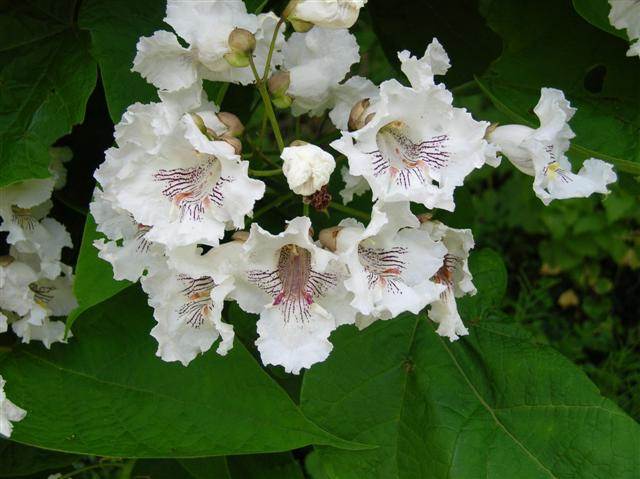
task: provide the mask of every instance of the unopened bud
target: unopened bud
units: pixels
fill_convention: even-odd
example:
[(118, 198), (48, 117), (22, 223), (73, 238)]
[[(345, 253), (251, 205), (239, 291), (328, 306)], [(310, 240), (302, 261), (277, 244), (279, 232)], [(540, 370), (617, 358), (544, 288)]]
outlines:
[(248, 238), (249, 236), (249, 232), (241, 230), (239, 231), (234, 232), (231, 238), (235, 241), (245, 242)]
[(292, 26), (295, 31), (300, 33), (304, 33), (310, 30), (314, 27), (313, 23), (302, 20), (293, 17), (288, 19)]
[(342, 229), (343, 228), (339, 226), (330, 228), (324, 229), (320, 231), (319, 238), (320, 242), (323, 246), (331, 251), (335, 251), (337, 247), (337, 238), (339, 234)]
[(230, 34), (228, 38), (228, 45), (232, 52), (248, 55), (254, 51), (256, 47), (256, 40), (254, 34), (247, 30), (240, 28), (235, 28)]
[(304, 146), (309, 144), (308, 142), (301, 140), (294, 140), (288, 145), (291, 147)]
[(9, 265), (14, 262), (15, 258), (9, 255), (2, 255), (4, 256), (0, 256), (0, 267), (5, 267)]
[(349, 131), (355, 131), (361, 128), (366, 125), (365, 117), (365, 113), (370, 105), (370, 101), (368, 98), (360, 101), (355, 104), (351, 110), (348, 122), (348, 127)]
[(219, 139), (223, 141), (224, 141), (233, 147), (236, 154), (241, 154), (242, 149), (242, 145), (241, 141), (237, 138), (232, 136), (224, 135)]
[(226, 125), (228, 132), (225, 134), (237, 137), (241, 136), (244, 131), (244, 126), (240, 120), (237, 116), (231, 113), (227, 112), (221, 112), (216, 115), (222, 124)]
[(269, 78), (267, 83), (270, 94), (276, 97), (283, 96), (286, 94), (288, 89), (290, 85), (290, 74), (287, 70), (282, 70), (275, 73)]
[(250, 63), (249, 59), (249, 55), (243, 53), (237, 52), (231, 52), (223, 55), (224, 58), (231, 66), (239, 68), (245, 67), (249, 65)]

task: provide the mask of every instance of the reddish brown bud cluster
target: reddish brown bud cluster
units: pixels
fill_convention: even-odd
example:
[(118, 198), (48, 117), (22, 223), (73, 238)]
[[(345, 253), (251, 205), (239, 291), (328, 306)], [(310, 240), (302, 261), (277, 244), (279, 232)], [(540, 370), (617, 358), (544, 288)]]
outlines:
[(317, 191), (311, 195), (305, 197), (304, 202), (311, 205), (316, 210), (322, 211), (327, 209), (332, 198), (331, 194), (327, 191), (327, 185), (324, 185)]

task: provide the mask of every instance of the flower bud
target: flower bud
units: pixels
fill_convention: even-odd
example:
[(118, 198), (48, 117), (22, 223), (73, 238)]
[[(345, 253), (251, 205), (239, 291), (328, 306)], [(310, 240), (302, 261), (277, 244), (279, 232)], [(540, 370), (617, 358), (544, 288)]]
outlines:
[(271, 95), (273, 104), (278, 108), (283, 109), (288, 108), (291, 104), (293, 100), (290, 96), (286, 94), (290, 84), (290, 72), (283, 70), (273, 74), (269, 79), (267, 83), (268, 89)]
[(366, 120), (370, 119), (369, 116), (365, 116), (366, 111), (370, 105), (370, 100), (367, 98), (356, 103), (351, 110), (348, 122), (348, 127), (349, 131), (354, 131), (359, 129), (365, 126)]
[(329, 1), (307, 0), (291, 0), (283, 12), (283, 17), (290, 22), (296, 31), (307, 31), (314, 25), (332, 29), (349, 28), (356, 22), (359, 15), (359, 11), (368, 0), (335, 0)]
[(421, 225), (422, 224), (429, 222), (433, 218), (433, 214), (429, 213), (424, 213), (416, 216), (418, 219)]
[(248, 55), (243, 53), (237, 52), (231, 52), (223, 55), (224, 58), (231, 66), (239, 68), (245, 67), (250, 64), (249, 57)]
[(226, 134), (232, 136), (237, 137), (241, 136), (244, 131), (244, 126), (240, 120), (237, 116), (231, 113), (227, 112), (218, 112), (217, 117), (221, 123), (225, 125), (228, 130)]
[(281, 155), (283, 163), (282, 169), (291, 190), (296, 193), (305, 196), (309, 196), (320, 189), (329, 182), (330, 176), (335, 167), (335, 161), (332, 155), (318, 147), (304, 142), (296, 141), (284, 149)]
[(254, 34), (247, 30), (240, 28), (235, 28), (230, 34), (228, 38), (228, 44), (232, 52), (245, 54), (246, 55), (250, 54), (256, 49), (256, 40)]
[(337, 226), (321, 230), (319, 236), (319, 240), (322, 245), (329, 250), (334, 252), (337, 247), (337, 238), (340, 232), (344, 228)]
[(241, 154), (242, 149), (242, 145), (241, 141), (237, 138), (232, 136), (227, 135), (223, 135), (220, 139), (221, 140), (225, 142), (226, 142), (233, 147), (236, 154)]

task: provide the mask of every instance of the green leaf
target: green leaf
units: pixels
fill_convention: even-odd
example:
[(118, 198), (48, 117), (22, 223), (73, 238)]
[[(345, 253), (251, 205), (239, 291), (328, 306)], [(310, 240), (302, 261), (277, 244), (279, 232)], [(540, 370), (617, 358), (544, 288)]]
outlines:
[(471, 271), (473, 271), (474, 282), (477, 286), (478, 290), (477, 294), (473, 296), (466, 296), (457, 300), (459, 311), (461, 315), (471, 321), (475, 322), (484, 318), (492, 310), (498, 307), (505, 294), (507, 286), (507, 271), (501, 256), (496, 252), (490, 249), (485, 249), (476, 253), (472, 253), (469, 260)]
[(76, 319), (86, 310), (110, 298), (132, 284), (127, 281), (118, 281), (113, 278), (113, 271), (110, 264), (98, 257), (98, 249), (92, 244), (96, 239), (104, 237), (96, 229), (96, 224), (91, 214), (88, 214), (85, 223), (82, 241), (75, 270), (75, 278), (73, 288), (74, 294), (78, 302), (78, 307), (68, 315), (66, 323), (67, 331), (71, 328)]
[(108, 107), (112, 120), (117, 123), (128, 106), (136, 102), (146, 102), (157, 100), (155, 88), (149, 84), (137, 73), (130, 71), (136, 52), (136, 45), (140, 36), (149, 36), (157, 30), (172, 30), (163, 21), (165, 10), (165, 2), (153, 0), (112, 0), (108, 1), (98, 0), (86, 0), (81, 4), (78, 22), (81, 28), (89, 30), (92, 39), (91, 53), (98, 62), (107, 100)]
[(71, 131), (71, 127), (83, 121), (87, 101), (96, 84), (96, 65), (87, 52), (87, 38), (73, 28), (74, 2), (26, 2), (11, 2), (0, 17), (0, 186), (31, 178), (45, 178), (50, 176), (48, 166), (50, 162), (49, 147), (58, 139)]
[(12, 438), (18, 442), (63, 451), (113, 457), (192, 457), (284, 451), (310, 444), (331, 444), (340, 447), (361, 447), (334, 437), (307, 420), (283, 390), (271, 379), (238, 341), (228, 356), (222, 357), (211, 351), (195, 360), (186, 368), (176, 363), (165, 363), (155, 356), (157, 344), (149, 334), (154, 322), (145, 295), (137, 288), (128, 288), (106, 302), (83, 313), (68, 344), (55, 344), (49, 352), (39, 345), (19, 346), (1, 361), (2, 373), (7, 382), (7, 396), (28, 411), (26, 418), (15, 425)]
[[(570, 123), (577, 136), (572, 142), (571, 154), (577, 159), (596, 157), (615, 164), (617, 170), (640, 175), (640, 118), (637, 113), (640, 109), (640, 91), (637, 86), (640, 75), (640, 63), (626, 56), (627, 43), (592, 27), (576, 14), (567, 3), (547, 0), (522, 4), (505, 0), (488, 0), (485, 4), (484, 13), (490, 26), (502, 37), (504, 44), (503, 54), (478, 83), (497, 108), (516, 122), (536, 126), (538, 121), (531, 111), (539, 99), (541, 87), (560, 88), (578, 111)], [(527, 18), (526, 22), (514, 22), (514, 18)]]
[(608, 1), (604, 0), (573, 0), (573, 6), (579, 15), (594, 26), (606, 32), (623, 39), (628, 40), (624, 30), (618, 30), (610, 24), (608, 17), (611, 7)]
[[(380, 321), (360, 332), (352, 328), (340, 328), (332, 337), (335, 348), (328, 360), (307, 372), (304, 379), (301, 404), (306, 415), (326, 429), (351, 440), (378, 445), (378, 449), (362, 451), (342, 451), (329, 447), (318, 447), (323, 468), (329, 477), (342, 479), (375, 478), (519, 478), (634, 478), (640, 474), (640, 427), (614, 404), (603, 397), (580, 369), (549, 347), (534, 342), (518, 325), (485, 319), (475, 324), (466, 317), (470, 335), (454, 343), (437, 335), (433, 324), (423, 316), (406, 315), (389, 321)], [(495, 303), (504, 291), (504, 270), (494, 264), (494, 254), (481, 253), (472, 264), (481, 305)]]
[(78, 459), (78, 456), (56, 452), (44, 450), (20, 444), (0, 438), (0, 477), (5, 477), (24, 476), (44, 471), (63, 468)]

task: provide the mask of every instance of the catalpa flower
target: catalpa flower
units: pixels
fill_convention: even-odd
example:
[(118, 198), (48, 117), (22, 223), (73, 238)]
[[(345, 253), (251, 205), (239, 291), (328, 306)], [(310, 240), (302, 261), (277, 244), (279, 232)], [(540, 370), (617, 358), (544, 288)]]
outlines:
[(640, 56), (640, 0), (608, 0), (611, 7), (608, 17), (610, 24), (618, 29), (626, 29), (628, 37), (632, 43), (627, 53), (627, 56)]
[(330, 333), (340, 325), (354, 322), (355, 311), (349, 305), (351, 299), (342, 285), (343, 268), (335, 254), (318, 248), (312, 241), (309, 234), (311, 224), (307, 217), (299, 217), (290, 221), (285, 231), (277, 235), (272, 235), (254, 223), (243, 249), (244, 266), (238, 268), (235, 290), (231, 294), (244, 311), (261, 315), (256, 327), (259, 337), (256, 343), (264, 364), (283, 365), (286, 371), (298, 374), (301, 370), (327, 358), (333, 346), (328, 340)]
[(295, 27), (296, 22), (301, 23), (300, 27), (304, 28), (304, 22), (322, 27), (335, 29), (338, 28), (350, 28), (356, 21), (359, 15), (359, 11), (367, 2), (367, 0), (291, 0), (285, 11), (285, 15), (287, 19), (293, 22)]
[[(157, 31), (150, 37), (142, 37), (137, 46), (138, 52), (134, 60), (133, 70), (138, 72), (148, 81), (160, 89), (170, 91), (188, 88), (203, 79), (244, 84), (253, 83), (254, 78), (249, 66), (240, 68), (232, 66), (224, 57), (233, 51), (229, 45), (229, 36), (234, 29), (241, 28), (254, 34), (256, 41), (254, 56), (258, 71), (264, 70), (268, 51), (278, 18), (272, 13), (257, 15), (247, 13), (245, 4), (240, 0), (168, 0), (165, 20), (181, 38), (189, 44), (188, 48), (183, 47), (173, 33), (165, 31)], [(280, 50), (284, 40), (283, 34), (279, 32), (271, 63), (272, 68), (281, 62)]]
[(534, 110), (540, 121), (540, 127), (536, 129), (522, 125), (512, 125), (498, 126), (488, 137), (508, 159), (522, 172), (534, 177), (533, 190), (545, 205), (556, 199), (563, 199), (579, 197), (587, 197), (594, 193), (608, 193), (607, 185), (617, 180), (611, 164), (593, 158), (585, 161), (577, 175), (571, 172), (571, 165), (565, 154), (570, 145), (570, 139), (575, 136), (568, 123), (576, 111), (565, 98), (562, 91), (550, 88), (542, 88), (540, 99)]
[[(149, 303), (154, 309), (154, 314), (157, 324), (150, 333), (158, 342), (157, 355), (165, 361), (180, 361), (185, 367), (199, 354), (208, 351), (217, 339), (222, 338), (216, 352), (224, 356), (233, 345), (234, 332), (232, 326), (222, 322), (221, 315), (224, 300), (233, 287), (233, 279), (229, 276), (219, 276), (213, 277), (201, 271), (193, 275), (186, 274), (173, 269), (165, 263), (156, 262), (149, 269), (149, 274), (141, 279), (142, 287), (149, 296)], [(207, 255), (202, 255), (199, 260), (203, 267), (208, 264), (210, 268), (215, 269), (215, 262), (208, 258), (215, 250), (211, 250)]]
[(411, 58), (404, 52), (399, 55), (413, 87), (405, 87), (395, 80), (390, 80), (380, 84), (380, 97), (373, 101), (362, 115), (366, 120), (366, 125), (354, 132), (342, 132), (342, 137), (330, 145), (348, 157), (351, 175), (362, 176), (370, 183), (374, 198), (387, 202), (412, 201), (420, 203), (429, 208), (454, 209), (453, 193), (471, 171), (488, 163), (496, 166), (495, 150), (483, 139), (488, 123), (475, 121), (466, 110), (452, 106), (452, 95), (441, 84), (435, 85), (432, 75), (445, 72), (443, 60), (447, 55), (435, 38), (421, 60)]
[(431, 320), (439, 324), (436, 332), (441, 336), (446, 336), (452, 341), (457, 340), (461, 336), (468, 334), (468, 330), (464, 325), (457, 308), (456, 298), (466, 295), (474, 295), (477, 291), (472, 282), (472, 276), (468, 267), (468, 261), (469, 251), (475, 246), (471, 230), (451, 228), (439, 222), (427, 220), (423, 222), (421, 229), (429, 235), (433, 241), (440, 242), (446, 249), (446, 253), (436, 273), (431, 278), (431, 282), (445, 287), (437, 301), (432, 302), (428, 315)]
[(146, 234), (151, 227), (137, 222), (130, 213), (118, 207), (114, 202), (109, 200), (100, 189), (96, 187), (90, 210), (97, 224), (97, 230), (105, 235), (107, 239), (94, 240), (93, 245), (99, 250), (98, 256), (112, 265), (114, 279), (121, 280), (137, 281), (152, 264), (164, 261), (164, 247), (147, 239)]
[(0, 374), (0, 436), (10, 437), (13, 430), (13, 422), (19, 422), (26, 416), (27, 412), (23, 409), (17, 406), (8, 399), (4, 390), (6, 382)]
[(349, 71), (351, 65), (359, 61), (359, 48), (355, 37), (346, 30), (330, 30), (322, 28), (316, 28), (306, 33), (292, 33), (283, 49), (283, 67), (289, 74), (289, 84), (286, 94), (293, 98), (292, 112), (296, 117), (306, 112), (312, 116), (318, 116), (333, 105), (332, 88), (337, 86)]
[(346, 289), (354, 294), (351, 305), (364, 315), (385, 319), (389, 319), (407, 311), (417, 314), (428, 304), (437, 299), (444, 289), (444, 285), (433, 283), (430, 279), (440, 268), (447, 250), (444, 245), (431, 239), (428, 233), (421, 229), (418, 219), (411, 213), (408, 203), (398, 203), (382, 204), (378, 202), (374, 206), (370, 223), (367, 227), (352, 219), (343, 220), (338, 227), (322, 231), (321, 240), (325, 246), (334, 251), (348, 268), (349, 276), (344, 282)]
[[(251, 213), (255, 201), (263, 196), (265, 186), (263, 182), (248, 178), (248, 162), (240, 160), (233, 147), (225, 141), (210, 141), (190, 115), (184, 115), (167, 140), (154, 156), (140, 150), (136, 152), (125, 162), (108, 154), (106, 160), (122, 168), (103, 169), (96, 175), (104, 188), (106, 182), (110, 187), (104, 191), (116, 199), (117, 206), (131, 213), (137, 223), (150, 227), (145, 238), (172, 248), (197, 243), (217, 245), (227, 226), (239, 228), (244, 225), (244, 216)], [(209, 126), (204, 121), (204, 129)]]

